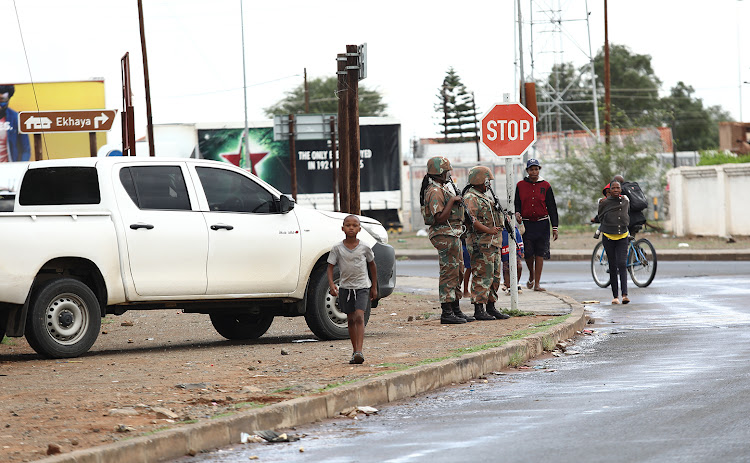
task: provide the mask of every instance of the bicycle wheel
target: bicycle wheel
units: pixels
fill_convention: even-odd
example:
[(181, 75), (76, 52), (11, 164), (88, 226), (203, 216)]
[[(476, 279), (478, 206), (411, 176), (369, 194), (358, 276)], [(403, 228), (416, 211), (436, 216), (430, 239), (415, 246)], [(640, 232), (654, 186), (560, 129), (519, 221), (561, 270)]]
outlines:
[(599, 241), (595, 247), (591, 259), (591, 271), (593, 279), (598, 286), (604, 288), (610, 285), (610, 281), (609, 266), (607, 256), (602, 241)]
[(648, 239), (643, 238), (631, 243), (628, 254), (627, 265), (632, 281), (639, 287), (645, 287), (649, 286), (655, 277), (657, 266), (657, 257), (655, 249)]

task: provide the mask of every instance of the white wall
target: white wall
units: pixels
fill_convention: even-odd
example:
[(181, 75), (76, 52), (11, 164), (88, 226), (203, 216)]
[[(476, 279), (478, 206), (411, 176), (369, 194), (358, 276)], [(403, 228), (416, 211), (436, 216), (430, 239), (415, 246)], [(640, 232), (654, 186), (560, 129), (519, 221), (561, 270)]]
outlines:
[(736, 235), (750, 235), (750, 202), (746, 198), (744, 192), (750, 188), (750, 163), (694, 167), (682, 167), (670, 170), (667, 174), (670, 191), (670, 212), (672, 231), (676, 236), (693, 235), (725, 236)]

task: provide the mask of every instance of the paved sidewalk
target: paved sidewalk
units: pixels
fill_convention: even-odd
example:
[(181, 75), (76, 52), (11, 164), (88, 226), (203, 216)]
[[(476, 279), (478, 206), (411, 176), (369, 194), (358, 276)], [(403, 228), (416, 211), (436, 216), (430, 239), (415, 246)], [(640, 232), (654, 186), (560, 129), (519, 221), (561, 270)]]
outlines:
[[(658, 261), (689, 261), (693, 260), (702, 261), (746, 261), (750, 260), (750, 249), (724, 249), (720, 250), (692, 249), (687, 248), (685, 249), (656, 249)], [(593, 246), (591, 249), (577, 250), (557, 250), (553, 249), (551, 252), (551, 260), (561, 261), (574, 260), (572, 261), (590, 260), (593, 252)], [(397, 258), (405, 258), (417, 260), (422, 259), (437, 259), (437, 252), (433, 249), (403, 250), (397, 249), (396, 254)]]

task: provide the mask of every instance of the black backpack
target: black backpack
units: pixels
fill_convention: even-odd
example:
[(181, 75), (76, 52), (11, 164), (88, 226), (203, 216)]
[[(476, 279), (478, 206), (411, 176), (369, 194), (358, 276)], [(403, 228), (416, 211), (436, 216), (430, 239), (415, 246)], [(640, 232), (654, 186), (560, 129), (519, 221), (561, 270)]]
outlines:
[(648, 206), (648, 202), (646, 197), (637, 182), (623, 182), (622, 187), (623, 193), (630, 199), (630, 211), (639, 212), (647, 208)]

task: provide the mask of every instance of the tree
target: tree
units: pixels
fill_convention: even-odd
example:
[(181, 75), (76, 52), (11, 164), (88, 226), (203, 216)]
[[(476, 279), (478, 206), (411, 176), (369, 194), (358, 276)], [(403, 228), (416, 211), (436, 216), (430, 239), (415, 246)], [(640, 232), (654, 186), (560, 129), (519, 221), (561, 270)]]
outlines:
[[(317, 114), (336, 114), (338, 110), (338, 102), (337, 91), (338, 79), (335, 77), (317, 78), (308, 81), (309, 105), (310, 113)], [(264, 108), (264, 112), (267, 117), (273, 117), (277, 115), (300, 114), (305, 114), (304, 83), (286, 93), (284, 98), (268, 108)], [(379, 92), (367, 89), (364, 85), (360, 85), (358, 90), (359, 112), (361, 117), (374, 116), (386, 116), (387, 105), (382, 101), (382, 97)]]
[(453, 68), (450, 67), (437, 94), (438, 102), (435, 106), (435, 111), (441, 114), (442, 120), (440, 124), (442, 128), (440, 132), (443, 136), (443, 143), (454, 143), (470, 141), (477, 141), (479, 137), (477, 111), (473, 92), (468, 91)]
[(589, 220), (604, 186), (617, 174), (623, 175), (626, 180), (641, 180), (649, 177), (656, 167), (658, 145), (637, 144), (633, 139), (625, 138), (623, 146), (598, 144), (580, 156), (573, 156), (557, 160), (551, 169), (559, 204), (564, 205), (561, 209), (567, 224), (581, 223)]
[[(698, 150), (718, 147), (718, 122), (733, 120), (727, 112), (719, 106), (705, 107), (700, 99), (694, 97), (694, 88), (680, 81), (670, 92), (669, 96), (659, 97), (661, 80), (654, 74), (650, 55), (634, 53), (625, 45), (610, 44), (610, 62), (611, 124), (615, 128), (657, 127), (662, 126), (673, 127), (673, 136), (678, 150)], [(588, 65), (582, 67), (576, 71), (571, 62), (553, 66), (552, 72), (545, 81), (540, 82), (549, 93), (550, 100), (557, 97), (591, 130), (594, 126), (593, 108), (591, 104), (576, 103), (590, 99), (591, 77), (586, 78)], [(599, 118), (603, 124), (604, 96), (604, 54), (602, 48), (594, 58), (598, 100)], [(580, 129), (571, 117), (562, 117), (560, 130)], [(557, 124), (542, 124), (541, 130), (558, 131)]]

